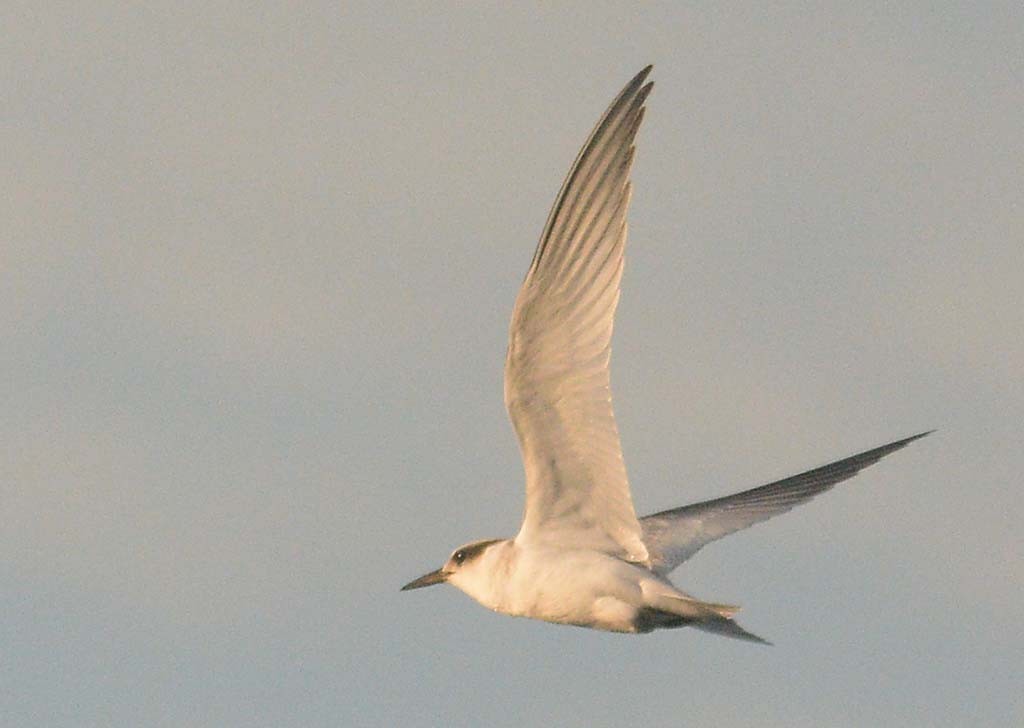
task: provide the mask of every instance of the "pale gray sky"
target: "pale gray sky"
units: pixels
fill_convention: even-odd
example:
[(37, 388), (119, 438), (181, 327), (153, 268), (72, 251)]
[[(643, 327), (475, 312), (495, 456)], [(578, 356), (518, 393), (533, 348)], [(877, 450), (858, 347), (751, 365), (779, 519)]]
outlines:
[[(1023, 723), (1024, 606), (1021, 538), (1024, 414), (1024, 34), (1020, 3), (832, 3), (757, 9), (751, 4), (446, 5), (175, 3), (162, 8), (87, 3), (6, 3), (0, 11), (3, 175), (0, 179), (0, 519), (0, 712), (6, 725), (89, 726), (585, 725), (850, 726), (1009, 726)], [(801, 509), (709, 547), (674, 576), (687, 592), (744, 606), (743, 625), (777, 643), (769, 650), (684, 629), (634, 638), (497, 617), (449, 587), (399, 595), (398, 588), (471, 538), (514, 534), (522, 511), (522, 469), (500, 397), (508, 314), (555, 192), (590, 127), (623, 83), (648, 62), (656, 84), (639, 142), (628, 264), (615, 341), (614, 380), (618, 418), (639, 512), (737, 491), (934, 426), (940, 431)]]

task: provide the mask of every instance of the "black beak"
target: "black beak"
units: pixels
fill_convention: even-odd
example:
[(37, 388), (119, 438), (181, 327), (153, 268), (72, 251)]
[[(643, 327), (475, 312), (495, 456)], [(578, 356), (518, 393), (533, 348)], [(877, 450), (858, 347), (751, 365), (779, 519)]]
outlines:
[(423, 576), (407, 584), (400, 589), (403, 591), (425, 587), (444, 582), (449, 576), (443, 570), (439, 569)]

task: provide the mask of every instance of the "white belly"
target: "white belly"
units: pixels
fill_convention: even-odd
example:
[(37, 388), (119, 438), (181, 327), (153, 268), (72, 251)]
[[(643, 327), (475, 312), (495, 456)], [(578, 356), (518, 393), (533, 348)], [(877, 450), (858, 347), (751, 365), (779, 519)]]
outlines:
[(640, 582), (652, 576), (648, 571), (607, 555), (589, 551), (568, 551), (536, 547), (521, 550), (511, 571), (504, 596), (494, 608), (500, 612), (552, 622), (620, 632), (634, 632), (637, 615), (644, 603)]

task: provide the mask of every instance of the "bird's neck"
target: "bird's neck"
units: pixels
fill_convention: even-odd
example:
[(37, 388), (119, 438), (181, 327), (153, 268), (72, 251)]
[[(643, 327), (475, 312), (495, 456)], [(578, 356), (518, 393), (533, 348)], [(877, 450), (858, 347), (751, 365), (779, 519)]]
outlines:
[(471, 574), (467, 574), (467, 578), (456, 584), (460, 589), (484, 606), (497, 611), (507, 612), (509, 587), (513, 579), (516, 562), (516, 550), (513, 540), (500, 540), (489, 546), (480, 557)]

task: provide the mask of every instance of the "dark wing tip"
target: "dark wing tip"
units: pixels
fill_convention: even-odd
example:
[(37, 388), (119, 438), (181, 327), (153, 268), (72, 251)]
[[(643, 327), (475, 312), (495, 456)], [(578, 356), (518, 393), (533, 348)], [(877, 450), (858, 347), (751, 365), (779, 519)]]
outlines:
[(850, 477), (903, 447), (936, 431), (930, 430), (886, 444), (811, 470), (778, 482), (779, 484), (810, 476), (830, 474), (839, 478), (837, 480), (827, 479), (833, 484)]
[(928, 431), (922, 432), (877, 448), (878, 451), (885, 451), (884, 454), (900, 449), (913, 442), (934, 433), (937, 430), (933, 429)]
[(636, 105), (639, 106), (645, 103), (654, 85), (654, 81), (647, 83), (641, 87), (637, 95)]
[[(616, 99), (616, 102), (620, 100), (637, 94), (638, 90), (645, 94), (650, 91), (641, 90), (645, 80), (653, 69), (653, 65), (648, 65), (633, 77), (629, 81), (622, 90)], [(650, 82), (645, 86), (652, 86), (654, 82)], [(614, 101), (612, 107), (616, 106)]]
[(651, 91), (654, 85), (654, 81), (645, 82), (653, 67), (649, 65), (633, 77), (626, 85), (612, 104), (612, 108), (618, 103), (628, 98), (632, 97), (631, 105), (635, 108), (643, 105)]

